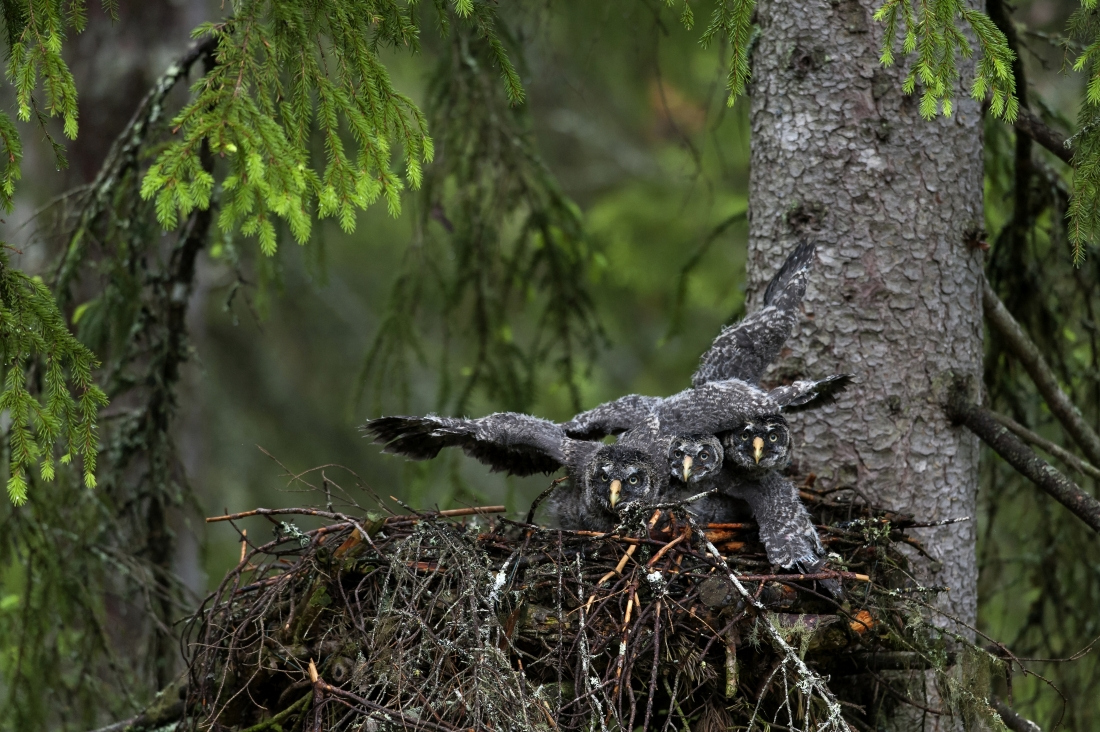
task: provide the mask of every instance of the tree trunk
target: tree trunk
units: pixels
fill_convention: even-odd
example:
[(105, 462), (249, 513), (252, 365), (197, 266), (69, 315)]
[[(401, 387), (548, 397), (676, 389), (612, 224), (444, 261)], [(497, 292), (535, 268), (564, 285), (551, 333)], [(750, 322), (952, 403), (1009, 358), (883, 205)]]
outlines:
[[(777, 266), (801, 237), (818, 241), (817, 261), (804, 303), (805, 314), (771, 380), (851, 372), (856, 382), (835, 404), (792, 417), (799, 470), (814, 473), (825, 487), (854, 486), (868, 499), (927, 521), (974, 515), (978, 480), (978, 440), (963, 428), (950, 426), (943, 409), (950, 373), (968, 374), (980, 382), (982, 363), (981, 251), (973, 246), (983, 225), (982, 112), (961, 87), (953, 117), (924, 121), (918, 113), (918, 97), (902, 95), (903, 68), (882, 69), (878, 61), (883, 27), (872, 20), (874, 0), (809, 1), (796, 7), (771, 0), (761, 0), (757, 8), (761, 36), (753, 57), (749, 256), (750, 307)], [(971, 624), (976, 618), (975, 522), (924, 530), (922, 538), (938, 563), (923, 562), (923, 581), (950, 587), (940, 606)]]

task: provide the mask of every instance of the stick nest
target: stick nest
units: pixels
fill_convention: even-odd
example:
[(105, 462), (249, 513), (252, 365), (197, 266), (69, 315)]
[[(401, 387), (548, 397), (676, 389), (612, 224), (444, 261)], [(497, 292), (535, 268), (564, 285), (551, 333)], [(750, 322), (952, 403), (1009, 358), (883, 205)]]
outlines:
[[(904, 544), (923, 550), (906, 532), (913, 519), (813, 491), (808, 485), (802, 493), (831, 557), (828, 572), (810, 576), (779, 574), (768, 563), (753, 524), (692, 525), (681, 508), (649, 509), (630, 518), (617, 536), (541, 528), (467, 511), (361, 516), (309, 509), (257, 510), (275, 523), (275, 540), (249, 550), (188, 624), (184, 647), (189, 660), (185, 701), (190, 727), (217, 730), (675, 730), (872, 728), (892, 698), (906, 695), (889, 684), (899, 669), (943, 666), (945, 653), (924, 619), (925, 591), (910, 578)], [(817, 583), (826, 578), (841, 579), (847, 599), (838, 604)], [(305, 531), (289, 520), (295, 513), (329, 519), (330, 524)]]

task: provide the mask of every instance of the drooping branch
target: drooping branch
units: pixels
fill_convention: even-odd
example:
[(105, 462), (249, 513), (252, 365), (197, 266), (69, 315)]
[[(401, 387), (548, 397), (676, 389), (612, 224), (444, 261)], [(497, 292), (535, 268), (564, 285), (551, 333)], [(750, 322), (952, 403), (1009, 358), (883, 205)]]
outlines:
[(87, 191), (65, 252), (59, 260), (54, 277), (53, 287), (60, 305), (65, 306), (71, 298), (70, 288), (82, 261), (88, 238), (87, 231), (110, 207), (111, 198), (119, 181), (139, 165), (139, 153), (147, 143), (153, 126), (165, 115), (164, 103), (167, 96), (180, 81), (185, 79), (195, 63), (213, 53), (217, 39), (208, 35), (194, 41), (176, 61), (169, 66), (141, 101), (127, 125), (113, 142), (99, 171)]
[(1000, 423), (988, 408), (971, 403), (964, 388), (957, 388), (952, 391), (947, 404), (948, 415), (955, 422), (964, 425), (991, 447), (1010, 465), (1066, 507), (1095, 531), (1100, 533), (1100, 502), (1084, 491), (1071, 480), (1040, 457)]
[(989, 284), (985, 281), (983, 289), (983, 305), (987, 321), (1001, 336), (1009, 350), (1019, 361), (1029, 375), (1052, 412), (1093, 465), (1100, 464), (1100, 437), (1085, 420), (1079, 411), (1059, 385), (1057, 378), (1036, 344), (1029, 337), (1000, 300)]

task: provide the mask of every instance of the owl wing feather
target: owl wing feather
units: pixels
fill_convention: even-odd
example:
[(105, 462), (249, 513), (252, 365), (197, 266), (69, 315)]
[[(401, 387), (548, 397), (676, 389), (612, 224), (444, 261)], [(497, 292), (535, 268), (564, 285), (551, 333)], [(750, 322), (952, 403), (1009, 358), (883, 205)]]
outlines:
[(851, 382), (853, 377), (849, 374), (835, 374), (819, 380), (798, 380), (791, 384), (778, 387), (769, 391), (768, 395), (770, 399), (779, 404), (784, 412), (793, 412), (820, 406), (834, 401), (837, 395), (845, 389)]
[(650, 397), (638, 395), (628, 395), (603, 404), (577, 415), (560, 426), (571, 438), (587, 440), (597, 439), (610, 435), (617, 435), (645, 425), (655, 414), (662, 400), (658, 397)]
[(736, 378), (751, 383), (758, 383), (766, 368), (777, 359), (784, 344), (792, 332), (806, 288), (815, 253), (815, 244), (803, 241), (789, 255), (766, 289), (761, 308), (738, 323), (725, 327), (701, 358), (699, 367), (692, 378), (692, 384), (697, 387), (712, 381)]
[(780, 413), (781, 407), (766, 391), (738, 379), (708, 382), (698, 387), (687, 389), (661, 401), (657, 410), (662, 433), (675, 435), (702, 434), (719, 434), (736, 428), (750, 419)]
[(519, 413), (497, 413), (476, 419), (442, 417), (431, 415), (422, 417), (408, 416), (384, 417), (369, 421), (363, 428), (378, 443), (384, 445), (383, 451), (404, 456), (414, 460), (433, 459), (443, 447), (460, 447), (467, 455), (489, 466), (491, 470), (522, 476), (553, 472), (566, 465), (573, 450), (561, 428), (550, 421)]

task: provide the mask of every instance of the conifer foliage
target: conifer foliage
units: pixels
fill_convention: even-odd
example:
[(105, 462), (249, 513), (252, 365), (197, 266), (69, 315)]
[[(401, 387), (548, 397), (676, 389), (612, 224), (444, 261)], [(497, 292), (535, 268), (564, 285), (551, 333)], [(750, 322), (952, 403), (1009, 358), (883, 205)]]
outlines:
[(902, 50), (906, 55), (916, 51), (917, 58), (902, 86), (907, 94), (912, 94), (921, 86), (920, 113), (928, 120), (940, 112), (950, 117), (953, 106), (953, 91), (959, 78), (956, 56), (973, 57), (973, 48), (956, 23), (956, 17), (964, 20), (975, 34), (981, 53), (971, 87), (971, 96), (980, 101), (990, 96), (990, 109), (995, 116), (1010, 122), (1015, 120), (1018, 110), (1012, 66), (1015, 55), (1009, 47), (1003, 34), (984, 13), (974, 10), (961, 0), (941, 0), (931, 3), (919, 3), (915, 10), (909, 0), (887, 0), (875, 14), (875, 19), (886, 23), (886, 32), (880, 63), (887, 67), (894, 63), (894, 49), (900, 22), (903, 32)]
[[(60, 442), (67, 450), (59, 460), (67, 464), (75, 454), (83, 458), (83, 481), (88, 488), (95, 487), (97, 410), (106, 404), (106, 396), (93, 380), (91, 370), (98, 365), (92, 353), (71, 335), (48, 287), (40, 280), (11, 267), (7, 253), (0, 253), (0, 345), (3, 349), (4, 382), (0, 394), (0, 408), (9, 414), (10, 469), (7, 485), (8, 498), (18, 506), (27, 500), (28, 471), (38, 465), (43, 480), (51, 481), (55, 474), (55, 443)], [(86, 23), (83, 2), (32, 1), (0, 3), (8, 51), (7, 77), (15, 88), (18, 118), (23, 121), (37, 120), (50, 142), (45, 120), (50, 117), (62, 118), (64, 135), (71, 139), (77, 136), (77, 94), (72, 75), (61, 54), (63, 38), (68, 30), (80, 32)], [(11, 212), (16, 181), (20, 178), (22, 147), (17, 128), (9, 115), (0, 111), (0, 207)], [(61, 145), (53, 143), (60, 167), (65, 163)], [(40, 85), (45, 94), (44, 105), (34, 97)], [(105, 10), (114, 13), (114, 5), (104, 0)]]
[[(235, 3), (234, 15), (223, 22), (200, 25), (195, 35), (213, 34), (217, 41), (216, 66), (193, 87), (193, 99), (174, 120), (180, 136), (159, 157), (145, 176), (141, 195), (156, 200), (158, 219), (169, 229), (194, 209), (208, 207), (215, 179), (201, 167), (200, 150), (203, 140), (229, 165), (222, 185), (220, 228), (258, 237), (261, 250), (270, 256), (277, 248), (276, 219), (283, 220), (299, 244), (309, 239), (313, 215), (337, 218), (344, 231), (354, 230), (356, 213), (383, 197), (392, 215), (400, 213), (402, 182), (393, 159), (399, 154), (405, 180), (413, 189), (420, 187), (423, 165), (433, 158), (433, 145), (424, 115), (409, 98), (395, 88), (378, 54), (384, 46), (417, 50), (420, 30), (414, 4), (392, 0), (326, 0), (304, 3), (293, 0), (251, 0)], [(495, 34), (491, 7), (466, 0), (453, 0), (454, 13), (471, 22), (486, 39), (504, 75), (512, 100), (523, 98), (519, 80)], [(309, 150), (314, 124), (324, 144), (324, 164), (314, 162)], [(353, 150), (345, 142), (345, 129), (353, 141)], [(445, 15), (447, 6), (439, 0), (437, 9)]]
[(1085, 46), (1073, 64), (1074, 71), (1087, 73), (1086, 90), (1079, 114), (1079, 131), (1070, 139), (1074, 149), (1075, 172), (1069, 212), (1070, 224), (1069, 231), (1075, 262), (1079, 263), (1083, 259), (1086, 244), (1100, 239), (1100, 8), (1095, 0), (1082, 0), (1081, 6), (1071, 17), (1068, 24), (1071, 35)]
[[(593, 252), (584, 234), (580, 209), (565, 196), (537, 153), (525, 108), (512, 104), (517, 96), (506, 83), (503, 89), (494, 72), (502, 51), (467, 29), (453, 28), (432, 83), (428, 107), (430, 123), (440, 140), (438, 160), (430, 167), (418, 200), (419, 221), (414, 245), (410, 247), (386, 317), (366, 358), (361, 385), (372, 390), (377, 402), (386, 386), (407, 383), (408, 362), (424, 350), (415, 335), (439, 324), (446, 331), (439, 409), (463, 413), (475, 389), (482, 389), (497, 402), (511, 409), (528, 409), (534, 400), (535, 380), (541, 365), (554, 364), (556, 380), (566, 385), (573, 406), (579, 408), (578, 375), (602, 339), (586, 281)], [(468, 364), (456, 384), (445, 364), (450, 360)], [(532, 323), (518, 316), (525, 308), (532, 311)], [(520, 344), (516, 331), (532, 334)], [(518, 48), (511, 48), (512, 58), (523, 58)], [(468, 328), (455, 327), (455, 320), (469, 322)], [(441, 298), (430, 299), (428, 292), (443, 293)], [(455, 338), (446, 329), (461, 330)]]
[[(3, 350), (5, 371), (0, 406), (10, 416), (10, 473), (6, 488), (10, 500), (19, 506), (27, 499), (27, 472), (38, 464), (44, 481), (51, 481), (55, 475), (54, 444), (60, 441), (69, 450), (59, 460), (67, 464), (75, 454), (83, 458), (83, 481), (88, 488), (94, 487), (97, 450), (96, 417), (98, 409), (107, 403), (106, 396), (93, 380), (92, 369), (98, 365), (92, 353), (70, 334), (49, 290), (43, 282), (9, 266), (7, 254), (0, 253), (0, 346)], [(37, 400), (28, 388), (36, 381), (45, 398)]]

